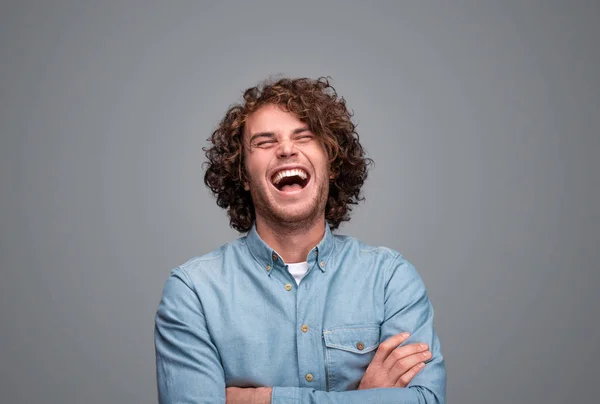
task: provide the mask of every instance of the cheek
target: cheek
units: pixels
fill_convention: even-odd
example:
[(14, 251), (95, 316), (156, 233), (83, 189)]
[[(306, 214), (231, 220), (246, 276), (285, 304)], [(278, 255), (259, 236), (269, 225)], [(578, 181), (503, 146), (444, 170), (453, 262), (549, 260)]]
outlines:
[(253, 159), (248, 159), (248, 156), (245, 156), (243, 164), (243, 168), (244, 172), (242, 174), (245, 180), (244, 181), (244, 188), (247, 192), (250, 188), (250, 184), (253, 183), (255, 175), (252, 174), (256, 172), (256, 169), (252, 160)]
[(268, 164), (267, 156), (262, 156), (252, 155), (250, 156), (246, 156), (244, 164), (246, 175), (247, 181), (251, 182), (260, 180), (265, 175)]
[(329, 173), (330, 169), (330, 164), (328, 155), (325, 153), (320, 154), (319, 163), (322, 168), (325, 172), (325, 173)]
[(309, 158), (315, 166), (320, 168), (329, 166), (329, 159), (328, 154), (324, 146), (319, 144), (314, 144), (309, 147), (303, 150), (304, 154)]

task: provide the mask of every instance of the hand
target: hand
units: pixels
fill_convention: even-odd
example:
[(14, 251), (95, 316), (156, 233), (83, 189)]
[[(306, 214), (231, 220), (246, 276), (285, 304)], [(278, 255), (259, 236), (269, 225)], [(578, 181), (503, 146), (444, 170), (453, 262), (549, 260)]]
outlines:
[(398, 346), (411, 335), (407, 333), (402, 333), (391, 337), (380, 344), (372, 360), (364, 374), (358, 389), (366, 389), (388, 387), (406, 387), (417, 373), (424, 368), (426, 360), (431, 359), (431, 354), (426, 343), (415, 343), (400, 347)]
[(271, 402), (272, 387), (248, 388), (228, 387), (226, 390), (226, 404), (270, 404)]

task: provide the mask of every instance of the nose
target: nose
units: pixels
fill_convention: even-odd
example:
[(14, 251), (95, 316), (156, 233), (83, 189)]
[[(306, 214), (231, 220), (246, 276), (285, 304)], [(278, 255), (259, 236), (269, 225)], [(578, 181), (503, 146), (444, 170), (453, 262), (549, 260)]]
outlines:
[(278, 157), (283, 158), (288, 158), (297, 155), (298, 152), (295, 145), (293, 141), (289, 140), (285, 140), (285, 141), (280, 142), (277, 152)]

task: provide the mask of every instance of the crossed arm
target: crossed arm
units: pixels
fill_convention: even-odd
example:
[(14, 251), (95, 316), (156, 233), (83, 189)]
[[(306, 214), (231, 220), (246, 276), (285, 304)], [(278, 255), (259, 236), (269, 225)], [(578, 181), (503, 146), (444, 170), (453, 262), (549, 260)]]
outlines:
[[(431, 358), (432, 354), (426, 343), (414, 343), (403, 346), (398, 346), (408, 339), (410, 333), (402, 333), (393, 336), (380, 344), (374, 357), (367, 369), (357, 390), (365, 390), (377, 388), (405, 388), (416, 375), (420, 371), (426, 366), (425, 361)], [(226, 391), (226, 404), (270, 404), (272, 400), (272, 387), (247, 388), (229, 387)]]
[[(438, 339), (433, 330), (433, 311), (420, 278), (412, 266), (404, 260), (393, 273), (386, 287), (385, 320), (381, 327), (382, 342), (361, 380), (358, 390), (341, 392), (316, 390), (311, 388), (282, 386), (251, 388), (225, 388), (224, 376), (218, 355), (206, 328), (204, 315), (200, 306), (194, 303), (194, 293), (184, 279), (171, 277), (167, 283), (156, 317), (155, 337), (159, 401), (163, 404), (188, 403), (255, 403), (292, 404), (307, 403), (320, 404), (327, 403), (436, 404), (445, 404), (445, 370)], [(427, 342), (424, 347), (418, 342), (397, 347), (408, 339)], [(412, 335), (408, 336), (406, 332), (396, 333), (410, 329)]]

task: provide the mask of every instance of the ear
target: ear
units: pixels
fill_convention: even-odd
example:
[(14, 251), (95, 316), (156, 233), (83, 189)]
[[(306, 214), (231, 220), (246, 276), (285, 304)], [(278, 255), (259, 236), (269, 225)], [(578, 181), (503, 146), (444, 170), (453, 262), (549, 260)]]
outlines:
[(250, 187), (248, 183), (245, 181), (244, 180), (243, 187), (245, 191), (249, 191)]

